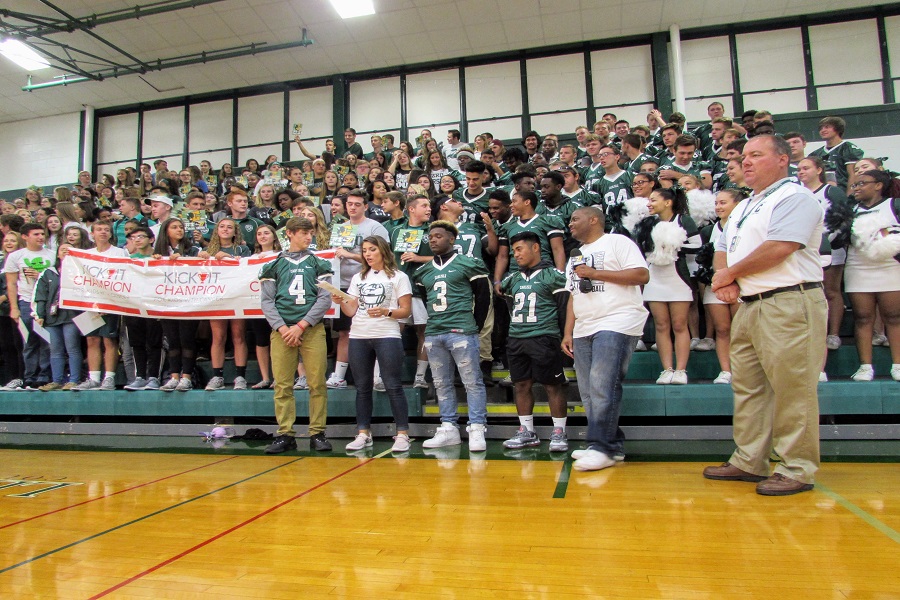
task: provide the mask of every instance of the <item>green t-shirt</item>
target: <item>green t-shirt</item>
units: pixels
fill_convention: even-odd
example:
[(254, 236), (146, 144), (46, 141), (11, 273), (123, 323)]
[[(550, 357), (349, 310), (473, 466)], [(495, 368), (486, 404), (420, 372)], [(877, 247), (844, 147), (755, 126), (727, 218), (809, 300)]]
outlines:
[(405, 227), (408, 222), (408, 218), (404, 216), (398, 219), (391, 219), (387, 221), (382, 223), (382, 224), (388, 232), (389, 238), (393, 239), (393, 233), (396, 229)]
[(296, 260), (282, 254), (275, 260), (264, 265), (259, 274), (260, 281), (273, 280), (276, 284), (275, 306), (285, 323), (292, 325), (303, 319), (316, 302), (319, 288), (315, 285), (320, 281), (331, 282), (333, 271), (331, 263), (310, 253)]
[(402, 263), (400, 256), (406, 252), (412, 252), (421, 256), (433, 256), (429, 243), (428, 224), (413, 226), (406, 223), (390, 232), (390, 238), (391, 247), (394, 251), (395, 259), (398, 266), (408, 277), (412, 278), (413, 274), (425, 263), (410, 262)]
[(498, 233), (499, 243), (501, 247), (499, 251), (504, 251), (504, 245), (509, 255), (509, 273), (518, 271), (518, 267), (512, 253), (510, 240), (516, 235), (523, 232), (531, 232), (536, 234), (540, 240), (541, 260), (554, 261), (550, 240), (555, 237), (565, 237), (565, 225), (559, 217), (548, 215), (536, 215), (526, 222), (516, 218), (501, 226)]
[(259, 226), (264, 224), (261, 220), (251, 217), (246, 217), (240, 220), (235, 219), (237, 227), (240, 231), (245, 243), (251, 248), (255, 247), (256, 241), (256, 233)]
[(425, 335), (436, 335), (448, 333), (457, 333), (470, 335), (478, 333), (473, 311), (474, 297), (470, 283), (477, 278), (488, 277), (486, 267), (482, 261), (457, 254), (439, 265), (433, 261), (426, 263), (414, 273), (413, 281), (420, 296), (424, 295), (428, 318)]
[(528, 338), (540, 336), (548, 336), (560, 337), (557, 304), (555, 294), (566, 293), (566, 278), (564, 273), (552, 267), (536, 268), (527, 278), (519, 271), (510, 274), (501, 282), (501, 290), (504, 295), (512, 298), (513, 302), (509, 331), (510, 338)]

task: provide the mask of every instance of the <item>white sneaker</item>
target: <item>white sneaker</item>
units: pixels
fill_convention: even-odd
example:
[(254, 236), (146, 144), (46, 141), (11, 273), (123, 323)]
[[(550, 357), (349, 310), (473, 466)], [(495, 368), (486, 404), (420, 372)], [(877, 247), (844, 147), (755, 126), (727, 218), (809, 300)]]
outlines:
[(882, 334), (874, 334), (872, 340), (872, 346), (888, 346), (888, 341), (886, 335)]
[(698, 342), (696, 349), (698, 351), (711, 351), (715, 349), (716, 345), (715, 340), (711, 338), (703, 338)]
[(639, 339), (636, 344), (635, 349), (636, 352), (643, 352), (647, 351), (647, 347), (643, 341)]
[(212, 391), (221, 390), (225, 388), (224, 382), (224, 378), (220, 376), (213, 376), (209, 381), (205, 388), (206, 391)]
[(688, 383), (688, 378), (687, 374), (685, 370), (675, 370), (672, 377), (671, 384), (684, 385)]
[(116, 381), (114, 376), (104, 377), (99, 387), (99, 390), (104, 391), (114, 391), (116, 388)]
[(236, 376), (233, 382), (233, 390), (247, 390), (248, 386), (246, 378), (241, 376)]
[(96, 389), (100, 389), (101, 384), (89, 378), (73, 388), (73, 391), (86, 391)]
[(340, 389), (347, 388), (347, 384), (346, 379), (341, 379), (337, 377), (333, 372), (326, 382), (326, 387), (332, 389)]
[(359, 433), (354, 440), (349, 443), (344, 448), (349, 451), (355, 451), (374, 446), (373, 445), (373, 440), (371, 434)]
[(668, 385), (673, 382), (674, 374), (674, 370), (670, 369), (665, 369), (667, 370), (662, 371), (660, 375), (656, 381), (656, 384), (664, 385)]
[(391, 452), (408, 452), (410, 449), (410, 440), (408, 435), (401, 434), (393, 437), (394, 443), (391, 449)]
[(859, 368), (850, 378), (854, 381), (872, 381), (875, 375), (873, 367), (871, 364), (862, 364)]
[(177, 387), (179, 382), (179, 378), (170, 378), (167, 382), (160, 387), (160, 390), (167, 392), (175, 391)]
[(187, 392), (193, 390), (193, 385), (192, 380), (186, 377), (182, 377), (178, 382), (177, 386), (175, 387), (175, 391), (182, 392)]
[(893, 364), (891, 368), (890, 374), (893, 380), (896, 381), (900, 381), (900, 364)]
[[(583, 458), (586, 454), (588, 450), (586, 449), (579, 449), (581, 450), (576, 450), (571, 453), (571, 459), (576, 460)], [(624, 462), (626, 457), (624, 453), (616, 452), (613, 457), (614, 462)]]
[(828, 378), (827, 373), (823, 371), (819, 373), (818, 382), (828, 382)]
[(826, 346), (828, 350), (835, 350), (841, 347), (842, 343), (841, 338), (837, 335), (828, 335), (826, 338)]
[(460, 445), (461, 441), (459, 430), (453, 423), (443, 422), (440, 427), (436, 430), (434, 437), (423, 442), (423, 448), (438, 448), (447, 446)]
[(309, 388), (306, 376), (298, 376), (294, 383), (293, 390), (308, 390)]
[(148, 383), (148, 380), (140, 377), (136, 377), (134, 381), (124, 386), (124, 389), (130, 391), (137, 391), (144, 390)]
[(385, 392), (386, 388), (382, 378), (378, 378), (373, 380), (373, 390), (380, 392)]
[(696, 350), (701, 341), (699, 338), (692, 338), (690, 342), (690, 350)]
[(427, 389), (429, 387), (425, 377), (425, 375), (416, 375), (413, 386), (414, 388)]
[(580, 471), (590, 471), (601, 470), (615, 465), (616, 461), (603, 453), (592, 449), (587, 449), (573, 464), (574, 469)]
[(470, 452), (481, 452), (486, 450), (486, 445), (485, 434), (486, 426), (483, 424), (479, 424), (475, 423), (468, 426), (467, 431), (469, 434), (469, 448)]
[(715, 384), (731, 384), (732, 380), (732, 376), (731, 372), (725, 371), (721, 371), (717, 377), (713, 382)]
[(658, 347), (656, 343), (655, 343), (650, 346), (650, 350), (653, 351), (657, 351), (658, 353)]

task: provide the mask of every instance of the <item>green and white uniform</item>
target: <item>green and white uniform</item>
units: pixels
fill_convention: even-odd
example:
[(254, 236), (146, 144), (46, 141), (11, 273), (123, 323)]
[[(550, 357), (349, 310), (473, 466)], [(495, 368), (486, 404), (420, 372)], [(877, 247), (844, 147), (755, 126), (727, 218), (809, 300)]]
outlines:
[(621, 171), (613, 176), (604, 175), (599, 179), (595, 181), (590, 189), (601, 197), (605, 211), (608, 207), (624, 203), (628, 199), (633, 197), (633, 193), (631, 187), (633, 177), (631, 173), (627, 171)]
[(851, 142), (847, 141), (843, 141), (832, 148), (828, 149), (824, 146), (812, 152), (810, 155), (821, 158), (825, 165), (826, 173), (834, 173), (836, 181), (839, 187), (846, 189), (849, 177), (847, 166), (848, 164), (857, 162), (864, 157), (864, 152), (857, 146)]
[(458, 253), (471, 258), (481, 259), (483, 246), (482, 241), (485, 236), (482, 234), (477, 225), (466, 222), (460, 222), (456, 224), (459, 232), (454, 246)]
[(414, 273), (413, 280), (420, 295), (424, 300), (428, 314), (428, 321), (425, 332), (426, 337), (448, 333), (457, 333), (465, 335), (476, 335), (479, 331), (473, 312), (473, 300), (472, 281), (481, 278), (488, 280), (487, 269), (482, 261), (457, 254), (439, 265), (432, 261), (425, 264)]
[(510, 240), (516, 235), (523, 232), (535, 233), (540, 240), (541, 258), (552, 263), (554, 259), (550, 242), (552, 238), (565, 236), (565, 225), (559, 217), (548, 215), (536, 215), (528, 220), (514, 219), (500, 227), (498, 234), (500, 248), (498, 252), (503, 252), (505, 245), (510, 260), (508, 269), (510, 273), (518, 271), (518, 266), (512, 254)]
[[(259, 281), (272, 280), (276, 283), (275, 307), (284, 323), (290, 326), (296, 324), (304, 318), (316, 302), (319, 290), (316, 284), (320, 281), (331, 282), (333, 271), (331, 263), (310, 253), (299, 255), (293, 252), (291, 257), (282, 252), (277, 259), (263, 266), (259, 275)], [(270, 318), (270, 324), (275, 330), (277, 323), (272, 323)]]
[(544, 336), (560, 337), (558, 305), (554, 295), (567, 292), (566, 285), (567, 281), (564, 273), (551, 267), (533, 269), (527, 277), (519, 271), (510, 274), (501, 282), (501, 292), (512, 299), (513, 303), (508, 336), (516, 338), (526, 338)]

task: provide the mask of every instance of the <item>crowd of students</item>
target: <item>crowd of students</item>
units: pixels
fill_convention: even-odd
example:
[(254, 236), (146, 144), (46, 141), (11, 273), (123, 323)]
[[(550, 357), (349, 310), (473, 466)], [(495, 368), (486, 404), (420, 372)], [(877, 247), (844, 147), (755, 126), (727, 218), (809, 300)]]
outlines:
[[(637, 349), (658, 351), (663, 368), (658, 385), (685, 384), (691, 352), (715, 350), (721, 368), (715, 384), (730, 384), (729, 327), (736, 306), (721, 303), (711, 292), (712, 248), (733, 211), (748, 193), (743, 181), (741, 154), (748, 138), (777, 131), (771, 113), (751, 110), (737, 118), (726, 117), (721, 103), (711, 103), (708, 122), (689, 130), (682, 114), (649, 113), (646, 124), (633, 125), (609, 113), (591, 127), (576, 127), (572, 143), (561, 143), (558, 135), (527, 132), (519, 145), (509, 146), (485, 132), (466, 144), (455, 129), (441, 142), (424, 129), (414, 144), (374, 134), (365, 153), (353, 129), (346, 129), (341, 149), (330, 139), (321, 155), (310, 153), (299, 137), (294, 140), (308, 160), (283, 166), (275, 155), (237, 168), (226, 162), (217, 172), (209, 161), (172, 172), (164, 159), (96, 177), (82, 170), (73, 186), (56, 188), (50, 196), (33, 187), (21, 198), (0, 201), (3, 276), (0, 280), (0, 334), (6, 341), (2, 354), (2, 390), (111, 390), (120, 356), (124, 361), (128, 390), (188, 391), (194, 387), (196, 361), (208, 356), (213, 370), (205, 390), (223, 390), (226, 355), (231, 354), (236, 368), (233, 389), (273, 387), (269, 349), (271, 329), (266, 320), (159, 320), (103, 315), (103, 325), (85, 335), (74, 320), (79, 313), (59, 308), (60, 267), (71, 247), (107, 256), (227, 258), (276, 254), (286, 249), (285, 224), (294, 216), (312, 223), (311, 250), (336, 249), (343, 290), (369, 266), (363, 255), (363, 240), (381, 238), (392, 253), (397, 270), (410, 277), (432, 260), (428, 224), (441, 219), (457, 226), (456, 252), (483, 263), (493, 283), (493, 294), (475, 300), (489, 305), (479, 337), (479, 359), (485, 383), (491, 384), (491, 367), (507, 365), (506, 348), (515, 301), (503, 291), (503, 278), (519, 269), (509, 241), (525, 232), (538, 236), (541, 260), (562, 272), (579, 246), (568, 228), (575, 209), (595, 205), (604, 211), (607, 231), (632, 237), (645, 255), (651, 275), (642, 295), (653, 317), (655, 334)], [(860, 365), (853, 380), (873, 380), (872, 345), (891, 345), (893, 380), (900, 378), (900, 184), (881, 164), (844, 137), (845, 122), (829, 116), (818, 124), (824, 147), (807, 155), (805, 137), (796, 132), (778, 132), (792, 146), (791, 174), (821, 202), (828, 232), (821, 249), (829, 311), (828, 349), (840, 347), (845, 292), (851, 302)], [(382, 379), (383, 355), (402, 352), (393, 344), (351, 345), (350, 310), (330, 321), (335, 367), (326, 382), (329, 388), (347, 387), (347, 369), (357, 369), (354, 378), (396, 395), (396, 372)], [(426, 310), (415, 297), (408, 307), (396, 307), (418, 339), (415, 386), (427, 387)], [(251, 341), (259, 366), (261, 381), (246, 381)], [(296, 390), (308, 387), (303, 362), (297, 365)], [(48, 331), (50, 343), (34, 333), (34, 322)]]

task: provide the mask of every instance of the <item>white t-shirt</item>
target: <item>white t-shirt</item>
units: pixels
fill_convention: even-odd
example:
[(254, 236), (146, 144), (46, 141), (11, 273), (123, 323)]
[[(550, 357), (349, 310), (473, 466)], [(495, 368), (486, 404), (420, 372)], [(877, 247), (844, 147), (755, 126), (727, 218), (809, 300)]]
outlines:
[[(579, 285), (581, 279), (574, 273), (573, 258), (566, 265), (567, 288), (572, 295), (575, 318), (573, 337), (586, 337), (600, 331), (612, 331), (632, 336), (641, 336), (649, 312), (644, 308), (640, 286), (625, 285), (593, 280), (591, 293), (581, 293)], [(581, 246), (582, 257), (586, 265), (598, 270), (619, 271), (636, 268), (649, 268), (637, 245), (628, 237), (616, 234), (605, 234), (592, 243)]]
[(18, 273), (17, 288), (19, 300), (31, 301), (38, 277), (26, 278), (22, 269), (27, 268), (35, 269), (39, 275), (45, 270), (55, 264), (55, 256), (53, 252), (47, 249), (42, 249), (38, 251), (33, 251), (23, 248), (10, 253), (4, 265), (4, 273)]
[(130, 256), (125, 248), (119, 247), (112, 245), (107, 250), (102, 252), (94, 248), (85, 250), (84, 252), (91, 254), (108, 257), (127, 258)]
[(399, 306), (399, 298), (405, 295), (411, 295), (411, 286), (408, 276), (401, 271), (396, 271), (390, 279), (383, 271), (370, 270), (366, 278), (362, 279), (360, 273), (353, 275), (347, 293), (359, 300), (358, 312), (353, 316), (349, 337), (357, 339), (400, 338), (399, 322), (394, 317), (368, 317), (367, 309), (380, 307), (395, 311)]

